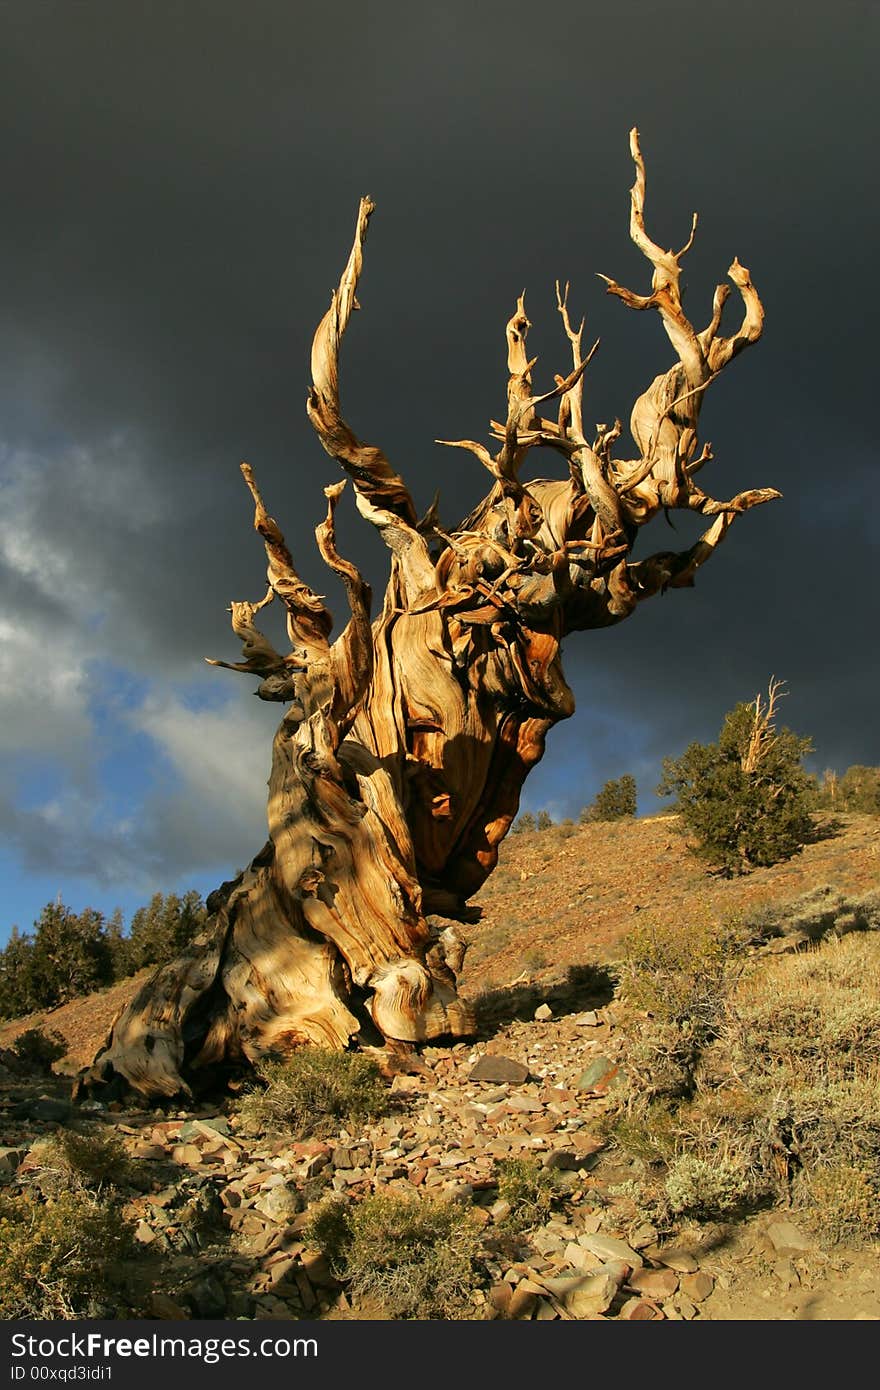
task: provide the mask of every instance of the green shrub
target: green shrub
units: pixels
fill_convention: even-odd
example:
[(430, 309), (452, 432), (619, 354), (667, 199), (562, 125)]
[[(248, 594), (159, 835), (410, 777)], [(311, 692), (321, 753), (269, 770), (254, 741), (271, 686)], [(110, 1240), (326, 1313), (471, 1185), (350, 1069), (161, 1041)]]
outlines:
[(536, 824), (534, 815), (530, 812), (523, 812), (514, 823), (512, 829), (514, 833), (530, 832), (536, 830)]
[(356, 1053), (337, 1052), (308, 1046), (302, 1048), (286, 1059), (263, 1061), (256, 1068), (260, 1084), (250, 1089), (243, 1098), (240, 1113), (246, 1125), (255, 1129), (290, 1133), (296, 1138), (328, 1132), (342, 1124), (359, 1123), (389, 1112), (389, 1094), (378, 1068), (371, 1059)]
[(679, 760), (664, 759), (664, 776), (657, 790), (661, 796), (675, 796), (680, 828), (695, 837), (694, 851), (728, 875), (776, 863), (794, 854), (805, 842), (814, 828), (810, 812), (815, 796), (801, 761), (811, 749), (810, 741), (784, 729), (775, 728), (775, 702), (780, 692), (779, 683), (772, 683), (766, 704), (759, 695), (751, 704), (740, 704), (726, 716), (717, 744), (692, 743)]
[(635, 778), (629, 774), (625, 774), (620, 779), (607, 781), (596, 796), (591, 806), (584, 809), (581, 814), (582, 823), (601, 821), (613, 821), (635, 816), (637, 812), (637, 788)]
[(12, 1050), (22, 1062), (38, 1071), (51, 1072), (53, 1063), (66, 1055), (68, 1048), (67, 1040), (55, 1029), (47, 1033), (39, 1028), (30, 1028), (19, 1034), (12, 1046)]
[(547, 831), (553, 827), (553, 821), (549, 812), (545, 810), (541, 810), (538, 814), (536, 824), (537, 831)]
[(117, 1208), (106, 1206), (83, 1193), (64, 1193), (43, 1206), (26, 1195), (0, 1199), (0, 1319), (66, 1319), (106, 1315), (106, 1305), (117, 1306), (121, 1262), (135, 1254), (130, 1231)]
[(468, 1316), (468, 1296), (475, 1282), (475, 1263), (481, 1231), (471, 1212), (460, 1204), (388, 1192), (375, 1194), (351, 1205), (335, 1198), (319, 1209), (306, 1231), (306, 1238), (323, 1251), (335, 1276), (349, 1282), (352, 1297), (377, 1305), (389, 1319), (452, 1319)]
[(555, 1170), (545, 1168), (539, 1160), (532, 1158), (513, 1158), (500, 1161), (496, 1168), (499, 1198), (510, 1204), (511, 1211), (505, 1222), (510, 1230), (524, 1231), (547, 1220), (561, 1195), (559, 1177)]

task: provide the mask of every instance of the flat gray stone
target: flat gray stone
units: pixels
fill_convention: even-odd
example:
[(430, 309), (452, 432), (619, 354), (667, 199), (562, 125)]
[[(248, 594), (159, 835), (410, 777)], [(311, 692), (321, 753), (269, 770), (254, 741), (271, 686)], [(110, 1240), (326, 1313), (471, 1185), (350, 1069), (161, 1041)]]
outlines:
[(529, 1070), (525, 1065), (512, 1059), (497, 1054), (487, 1054), (480, 1057), (470, 1072), (468, 1079), (472, 1081), (490, 1082), (495, 1084), (502, 1083), (522, 1084), (529, 1079)]
[(698, 1305), (711, 1295), (714, 1289), (714, 1280), (712, 1276), (704, 1271), (699, 1271), (695, 1273), (684, 1275), (681, 1280), (680, 1293)]
[(766, 1233), (767, 1238), (778, 1256), (782, 1258), (796, 1256), (815, 1250), (815, 1242), (790, 1222), (782, 1221), (777, 1221), (768, 1226)]
[(543, 1281), (546, 1287), (563, 1305), (574, 1318), (582, 1318), (594, 1313), (604, 1313), (609, 1308), (617, 1293), (623, 1279), (622, 1270), (616, 1268), (612, 1271), (599, 1270), (595, 1273), (584, 1273), (579, 1275), (550, 1278)]
[(642, 1256), (621, 1239), (602, 1234), (582, 1234), (579, 1238), (579, 1243), (598, 1257), (606, 1261), (621, 1261), (632, 1270), (640, 1269), (644, 1263)]
[(672, 1269), (642, 1269), (634, 1273), (629, 1280), (629, 1285), (640, 1294), (652, 1299), (662, 1301), (671, 1297), (678, 1292), (680, 1276)]
[(608, 1085), (618, 1070), (617, 1063), (604, 1056), (598, 1056), (578, 1078), (574, 1085), (577, 1090), (591, 1090), (600, 1085)]
[(575, 1242), (569, 1242), (564, 1248), (563, 1257), (567, 1265), (576, 1270), (585, 1273), (593, 1273), (598, 1272), (602, 1264), (601, 1260), (581, 1245)]
[(542, 1165), (546, 1168), (558, 1171), (577, 1171), (583, 1164), (583, 1160), (573, 1150), (555, 1149), (543, 1155)]
[(226, 1311), (226, 1294), (220, 1282), (211, 1273), (194, 1280), (185, 1290), (185, 1297), (200, 1318), (209, 1319), (222, 1319)]
[(273, 1221), (286, 1224), (304, 1209), (305, 1203), (301, 1192), (295, 1187), (286, 1184), (273, 1187), (256, 1202), (256, 1207)]
[(661, 1247), (654, 1245), (646, 1248), (643, 1253), (651, 1260), (665, 1267), (682, 1274), (695, 1273), (699, 1268), (698, 1261), (690, 1252), (679, 1247)]
[(186, 1142), (201, 1137), (211, 1137), (205, 1131), (210, 1131), (215, 1134), (227, 1137), (231, 1132), (230, 1124), (223, 1116), (201, 1119), (188, 1120), (183, 1125), (180, 1132), (179, 1142)]
[(538, 1113), (544, 1111), (544, 1104), (540, 1100), (533, 1096), (516, 1094), (508, 1099), (507, 1104), (510, 1110), (517, 1111), (523, 1113)]

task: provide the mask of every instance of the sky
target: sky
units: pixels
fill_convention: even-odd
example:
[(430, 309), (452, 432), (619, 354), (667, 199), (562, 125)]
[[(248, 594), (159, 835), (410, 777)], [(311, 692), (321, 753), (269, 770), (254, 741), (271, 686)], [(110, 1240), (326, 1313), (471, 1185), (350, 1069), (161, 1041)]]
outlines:
[[(783, 722), (813, 740), (812, 769), (880, 763), (874, 474), (877, 465), (875, 291), (878, 6), (869, 0), (720, 4), (714, 0), (445, 4), (152, 3), (8, 1), (0, 7), (0, 259), (4, 296), (0, 343), (0, 942), (14, 923), (26, 930), (49, 899), (129, 913), (157, 890), (209, 889), (242, 867), (265, 840), (265, 784), (278, 708), (254, 699), (252, 680), (205, 665), (204, 656), (239, 659), (226, 612), (230, 599), (262, 596), (265, 568), (238, 462), (247, 458), (306, 578), (343, 614), (312, 537), (337, 466), (321, 451), (304, 414), (311, 338), (349, 251), (359, 196), (375, 198), (359, 300), (341, 360), (343, 406), (358, 435), (382, 446), (424, 508), (439, 487), (442, 524), (451, 528), (487, 489), (477, 460), (432, 441), (486, 435), (505, 403), (505, 324), (524, 285), (539, 388), (568, 362), (555, 308), (554, 279), (571, 280), (571, 306), (601, 343), (584, 388), (587, 421), (627, 420), (635, 398), (672, 360), (657, 315), (634, 313), (605, 293), (598, 271), (644, 292), (649, 269), (629, 240), (630, 126), (638, 125), (647, 167), (647, 227), (663, 245), (682, 245), (696, 209), (701, 222), (684, 270), (685, 308), (702, 324), (734, 254), (749, 268), (766, 307), (766, 334), (712, 385), (701, 419), (716, 456), (700, 480), (716, 496), (772, 485), (784, 498), (740, 519), (693, 588), (655, 597), (618, 628), (569, 637), (564, 662), (578, 712), (551, 733), (545, 758), (527, 781), (522, 808), (575, 817), (608, 778), (633, 773), (647, 815), (664, 757), (716, 736), (725, 712), (780, 677), (788, 683)], [(387, 566), (381, 545), (344, 498), (339, 543), (381, 590)], [(675, 516), (676, 536), (656, 519), (645, 549), (684, 548), (696, 535), (691, 518)], [(558, 460), (533, 456), (536, 474), (558, 472)]]

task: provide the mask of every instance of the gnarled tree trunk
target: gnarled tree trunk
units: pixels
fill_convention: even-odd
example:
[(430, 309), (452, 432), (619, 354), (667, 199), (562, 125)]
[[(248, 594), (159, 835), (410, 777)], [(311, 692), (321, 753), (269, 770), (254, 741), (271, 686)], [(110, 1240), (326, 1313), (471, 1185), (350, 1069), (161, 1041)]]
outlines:
[[(250, 467), (242, 465), (268, 561), (268, 590), (262, 602), (232, 604), (232, 627), (243, 643), (243, 659), (230, 668), (260, 677), (259, 695), (288, 705), (274, 741), (268, 804), (269, 841), (243, 874), (208, 898), (212, 916), (204, 935), (185, 956), (160, 969), (118, 1019), (81, 1085), (91, 1089), (117, 1076), (147, 1096), (187, 1092), (202, 1073), (312, 1043), (342, 1049), (372, 1024), (387, 1039), (410, 1042), (473, 1031), (471, 1012), (454, 990), (464, 948), (453, 926), (433, 934), (425, 919), (474, 920), (468, 901), (491, 873), (529, 770), (541, 757), (548, 730), (575, 708), (560, 666), (560, 643), (568, 633), (617, 623), (661, 589), (689, 586), (739, 513), (780, 494), (764, 488), (718, 502), (697, 488), (693, 474), (712, 456), (708, 444), (697, 453), (697, 424), (704, 393), (727, 362), (762, 332), (762, 306), (747, 271), (735, 260), (728, 273), (743, 302), (742, 322), (730, 337), (720, 332), (728, 285), (718, 286), (708, 326), (697, 332), (681, 309), (680, 264), (694, 237), (677, 253), (660, 249), (644, 230), (644, 165), (634, 129), (630, 234), (653, 268), (651, 293), (640, 296), (610, 280), (607, 289), (634, 309), (656, 308), (678, 360), (636, 400), (630, 426), (640, 457), (614, 458), (621, 421), (588, 440), (583, 423), (583, 376), (590, 359), (558, 285), (557, 303), (572, 365), (545, 394), (534, 394), (525, 341), (529, 325), (521, 297), (508, 324), (507, 418), (491, 426), (497, 452), (471, 440), (454, 442), (474, 454), (494, 480), (484, 501), (451, 533), (440, 529), (435, 506), (419, 520), (406, 485), (379, 449), (359, 441), (341, 414), (338, 371), (341, 342), (353, 310), (372, 202), (362, 199), (351, 256), (314, 339), (308, 414), (322, 444), (353, 482), (357, 510), (378, 529), (390, 553), (390, 575), (381, 611), (371, 625), (369, 587), (336, 549), (333, 515), (345, 481), (327, 487), (328, 513), (316, 533), (322, 558), (343, 580), (352, 616), (332, 645), (330, 613), (297, 574), (283, 535), (264, 505)], [(668, 508), (691, 508), (713, 520), (689, 549), (629, 560), (640, 526)], [(291, 651), (280, 654), (255, 626), (258, 611), (274, 599), (285, 606)], [(563, 456), (565, 477), (524, 482), (519, 477), (527, 453), (539, 445)]]

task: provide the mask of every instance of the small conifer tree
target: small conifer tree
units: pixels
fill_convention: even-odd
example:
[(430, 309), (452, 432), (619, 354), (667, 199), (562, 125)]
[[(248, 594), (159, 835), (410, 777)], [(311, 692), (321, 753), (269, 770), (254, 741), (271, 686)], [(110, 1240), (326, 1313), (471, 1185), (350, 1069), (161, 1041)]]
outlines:
[(753, 702), (739, 704), (726, 717), (716, 744), (691, 744), (679, 759), (665, 759), (658, 795), (675, 796), (683, 830), (694, 837), (693, 850), (727, 874), (747, 872), (755, 867), (771, 865), (791, 856), (804, 844), (812, 829), (810, 810), (815, 795), (810, 778), (801, 764), (812, 748), (811, 741), (775, 724), (776, 706), (782, 692), (782, 683), (773, 679), (766, 699), (759, 694)]
[(581, 817), (582, 823), (597, 821), (612, 821), (636, 816), (637, 810), (637, 790), (635, 778), (630, 774), (624, 774), (620, 779), (607, 781), (597, 795), (592, 805), (583, 811)]

